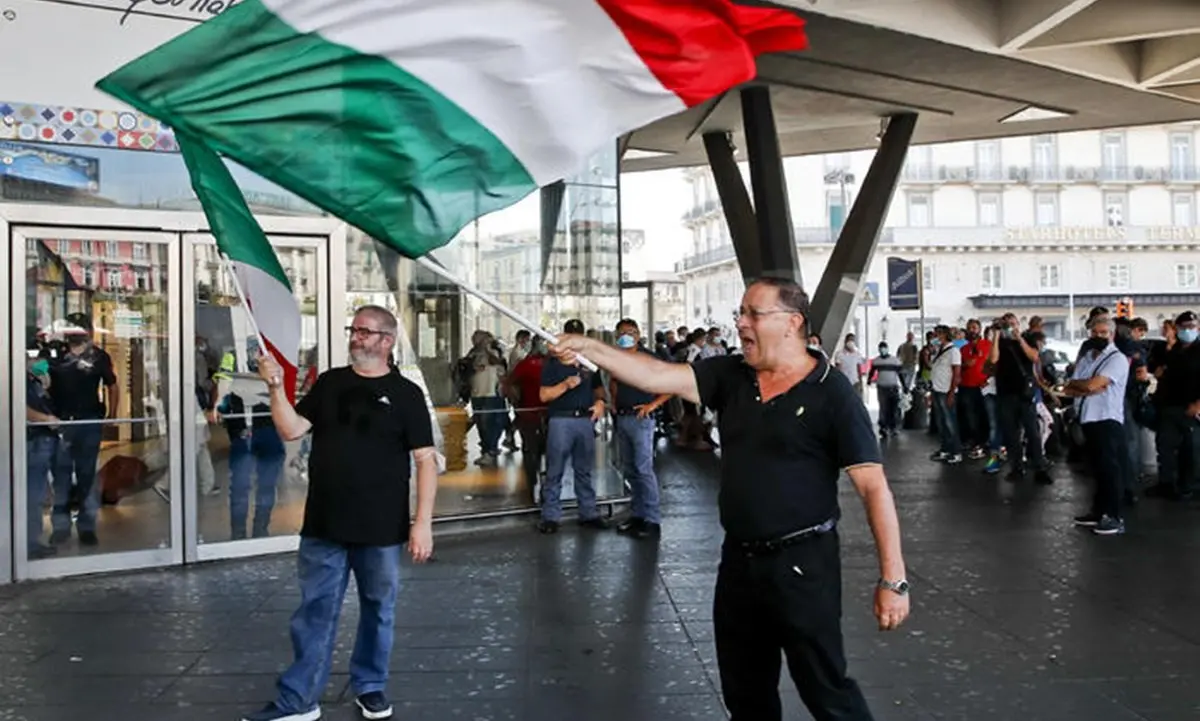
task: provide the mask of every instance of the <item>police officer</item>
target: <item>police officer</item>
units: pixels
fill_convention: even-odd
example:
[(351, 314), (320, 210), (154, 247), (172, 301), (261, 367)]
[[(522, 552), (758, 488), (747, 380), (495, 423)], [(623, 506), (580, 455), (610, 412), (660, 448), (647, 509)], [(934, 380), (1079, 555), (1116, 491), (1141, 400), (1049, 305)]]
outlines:
[(847, 676), (841, 629), (841, 576), (838, 534), (838, 474), (845, 469), (863, 500), (879, 554), (880, 578), (875, 589), (874, 610), (881, 630), (896, 629), (909, 614), (909, 600), (895, 504), (882, 469), (880, 452), (868, 414), (849, 381), (818, 352), (807, 350), (808, 297), (793, 281), (768, 278), (749, 284), (736, 321), (744, 356), (717, 357), (692, 366), (667, 364), (644, 354), (627, 353), (575, 335), (561, 336), (553, 351), (567, 363), (581, 353), (620, 380), (650, 392), (677, 395), (718, 411), (722, 445), (719, 512), (726, 533), (716, 586), (713, 618), (722, 691), (733, 721), (778, 721), (782, 714), (778, 690), (782, 651), (787, 657), (791, 676), (807, 708), (816, 720), (868, 721), (873, 718), (856, 683)]
[[(617, 532), (639, 538), (655, 538), (661, 535), (658, 479), (653, 468), (655, 428), (654, 413), (672, 397), (666, 394), (655, 395), (613, 379), (611, 394), (615, 406), (616, 430), (624, 476), (631, 486), (631, 517), (617, 527)], [(638, 324), (633, 319), (624, 318), (617, 325), (617, 346), (630, 353), (652, 354), (642, 346)]]
[[(547, 358), (542, 370), (540, 398), (548, 407), (546, 450), (547, 474), (542, 494), (541, 519), (537, 527), (539, 532), (549, 534), (557, 532), (561, 521), (561, 485), (567, 462), (572, 462), (576, 497), (578, 501), (580, 525), (601, 530), (609, 525), (599, 514), (592, 474), (596, 462), (594, 422), (604, 417), (606, 411), (600, 374), (587, 372), (564, 364), (555, 358)], [(564, 324), (564, 333), (582, 335), (585, 329), (581, 320), (573, 319)]]

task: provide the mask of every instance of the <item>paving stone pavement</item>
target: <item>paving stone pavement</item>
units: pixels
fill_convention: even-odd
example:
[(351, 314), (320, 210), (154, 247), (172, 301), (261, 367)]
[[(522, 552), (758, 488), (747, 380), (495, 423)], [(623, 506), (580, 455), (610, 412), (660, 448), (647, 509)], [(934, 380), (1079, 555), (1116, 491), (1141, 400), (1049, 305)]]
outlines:
[[(851, 672), (864, 687), (878, 721), (1194, 721), (1200, 718), (1200, 535), (1198, 510), (1148, 500), (1134, 511), (1124, 538), (1098, 538), (1069, 527), (1089, 497), (1086, 480), (1059, 466), (1053, 487), (1014, 485), (980, 474), (977, 464), (946, 469), (928, 461), (928, 438), (914, 434), (897, 439), (887, 450), (887, 467), (899, 505), (914, 596), (913, 617), (901, 631), (883, 635), (874, 629), (869, 605), (876, 572), (873, 549), (860, 505), (847, 483), (843, 493), (844, 621)], [(716, 461), (711, 455), (663, 450), (658, 461), (664, 493), (664, 536), (658, 545), (568, 526), (555, 537), (542, 537), (525, 528), (439, 540), (435, 563), (404, 570), (390, 688), (402, 721), (489, 720), (656, 721), (725, 719), (718, 693), (710, 607), (720, 536), (715, 507)], [(230, 721), (272, 697), (275, 675), (289, 659), (288, 618), (298, 599), (291, 555), (0, 588), (0, 721)], [(324, 718), (356, 719), (347, 688), (346, 668), (358, 610), (346, 603)], [(787, 719), (808, 719), (789, 681), (782, 681)]]

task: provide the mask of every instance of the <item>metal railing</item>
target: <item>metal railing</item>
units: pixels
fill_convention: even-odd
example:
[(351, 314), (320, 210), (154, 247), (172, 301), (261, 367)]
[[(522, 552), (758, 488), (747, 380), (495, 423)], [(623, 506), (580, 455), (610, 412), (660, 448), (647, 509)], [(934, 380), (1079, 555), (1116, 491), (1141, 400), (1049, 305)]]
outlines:
[[(686, 256), (680, 261), (675, 264), (675, 272), (683, 272), (736, 259), (736, 253), (732, 243), (727, 243), (715, 248)], [(837, 240), (838, 232), (831, 228), (823, 227), (817, 228), (804, 227), (793, 229), (794, 239), (797, 247), (825, 244), (832, 244)], [(881, 231), (879, 243), (884, 244), (894, 242), (895, 232), (889, 228)]]
[(1010, 183), (1017, 184), (1040, 183), (1110, 183), (1114, 182), (1145, 183), (1200, 183), (1200, 166), (1192, 164), (1152, 165), (1046, 165), (1034, 163), (1030, 165), (907, 165), (902, 172), (902, 180), (907, 183), (947, 184), (952, 183)]

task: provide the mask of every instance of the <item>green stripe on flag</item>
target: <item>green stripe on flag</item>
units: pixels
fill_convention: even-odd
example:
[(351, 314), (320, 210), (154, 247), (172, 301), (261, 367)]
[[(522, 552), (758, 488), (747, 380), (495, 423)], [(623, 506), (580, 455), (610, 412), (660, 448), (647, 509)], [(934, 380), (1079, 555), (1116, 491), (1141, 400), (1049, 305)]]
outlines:
[(201, 203), (220, 250), (233, 262), (240, 262), (257, 267), (291, 290), (291, 285), (273, 249), (249, 208), (233, 177), (221, 158), (201, 141), (177, 131), (176, 138), (190, 175), (193, 187)]
[(460, 229), (481, 215), (507, 207), (537, 188), (520, 161), (485, 127), (430, 86), (383, 58), (361, 54), (312, 34), (299, 34), (256, 0), (248, 0), (101, 79), (96, 87), (176, 129), (182, 138), (202, 139), (209, 149), (226, 156), (357, 227), (409, 257), (419, 257), (449, 242)]

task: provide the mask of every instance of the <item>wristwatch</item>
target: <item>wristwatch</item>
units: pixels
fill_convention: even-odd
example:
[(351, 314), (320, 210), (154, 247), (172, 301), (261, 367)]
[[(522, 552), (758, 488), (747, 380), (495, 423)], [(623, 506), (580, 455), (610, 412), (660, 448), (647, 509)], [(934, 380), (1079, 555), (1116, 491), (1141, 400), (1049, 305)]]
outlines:
[(899, 595), (904, 596), (908, 594), (910, 586), (908, 581), (903, 579), (896, 581), (891, 581), (884, 579), (880, 579), (878, 583), (878, 588), (893, 591)]

